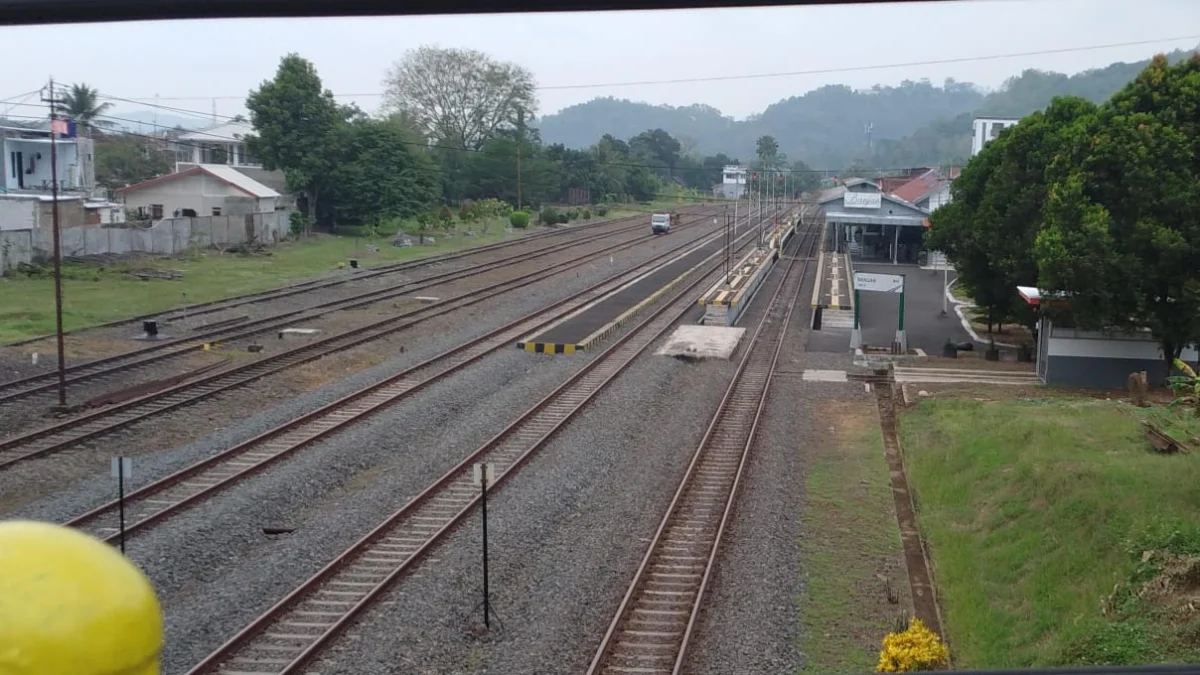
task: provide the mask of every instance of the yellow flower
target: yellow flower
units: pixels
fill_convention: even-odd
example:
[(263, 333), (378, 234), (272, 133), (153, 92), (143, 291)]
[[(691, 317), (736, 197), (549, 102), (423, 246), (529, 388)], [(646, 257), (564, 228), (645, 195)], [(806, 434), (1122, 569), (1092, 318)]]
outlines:
[(908, 672), (922, 670), (930, 670), (943, 665), (948, 661), (948, 650), (938, 637), (919, 619), (913, 618), (905, 632), (890, 633), (884, 638), (877, 672)]

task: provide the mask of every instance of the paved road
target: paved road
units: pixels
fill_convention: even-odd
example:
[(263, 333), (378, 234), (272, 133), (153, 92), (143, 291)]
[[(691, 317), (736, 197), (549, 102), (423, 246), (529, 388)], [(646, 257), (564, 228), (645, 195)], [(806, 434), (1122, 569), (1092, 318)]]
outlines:
[[(951, 306), (947, 303), (947, 316), (942, 316), (943, 273), (939, 271), (923, 270), (914, 265), (856, 264), (855, 272), (905, 275), (905, 327), (910, 348), (919, 348), (931, 355), (939, 355), (947, 337), (956, 343), (971, 340)], [(859, 292), (860, 319), (864, 344), (875, 346), (888, 346), (894, 340), (898, 321), (899, 295), (874, 292)], [(956, 275), (951, 271), (947, 279), (952, 282)]]

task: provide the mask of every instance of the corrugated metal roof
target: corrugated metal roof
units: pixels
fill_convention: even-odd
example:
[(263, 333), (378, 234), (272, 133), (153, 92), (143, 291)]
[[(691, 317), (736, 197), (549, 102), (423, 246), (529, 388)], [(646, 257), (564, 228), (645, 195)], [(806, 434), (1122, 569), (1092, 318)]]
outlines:
[(253, 179), (230, 166), (210, 164), (199, 164), (199, 168), (208, 173), (237, 187), (242, 190), (256, 197), (261, 198), (280, 197), (279, 193), (267, 186)]

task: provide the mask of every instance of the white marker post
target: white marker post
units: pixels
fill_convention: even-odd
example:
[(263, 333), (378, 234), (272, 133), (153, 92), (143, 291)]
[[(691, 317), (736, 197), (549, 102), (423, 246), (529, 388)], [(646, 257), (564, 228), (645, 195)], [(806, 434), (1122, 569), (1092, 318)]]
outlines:
[(855, 318), (851, 341), (851, 348), (856, 349), (862, 345), (861, 330), (859, 318), (859, 291), (867, 291), (899, 294), (898, 328), (895, 339), (895, 344), (902, 354), (907, 352), (907, 344), (904, 326), (904, 293), (905, 279), (904, 275), (893, 275), (856, 272), (853, 279), (855, 299)]
[(124, 499), (124, 483), (126, 479), (132, 477), (132, 459), (125, 457), (113, 457), (111, 460), (111, 475), (118, 480), (119, 526), (120, 549), (123, 554), (125, 553), (125, 522)]
[(483, 607), (485, 627), (490, 629), (490, 597), (488, 563), (487, 523), (487, 489), (490, 483), (494, 482), (494, 465), (487, 463), (476, 463), (474, 467), (473, 476), (474, 482), (481, 486), (481, 495), (482, 536), (483, 584)]

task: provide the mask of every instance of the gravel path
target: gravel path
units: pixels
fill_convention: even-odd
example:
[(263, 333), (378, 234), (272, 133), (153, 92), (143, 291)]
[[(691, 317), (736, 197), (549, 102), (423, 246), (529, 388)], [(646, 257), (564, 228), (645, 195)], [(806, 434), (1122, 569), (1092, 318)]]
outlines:
[[(110, 456), (120, 453), (135, 457), (145, 456), (227, 427), (233, 419), (241, 422), (230, 410), (256, 410), (286, 404), (298, 394), (321, 387), (403, 348), (406, 354), (394, 362), (395, 367), (379, 370), (379, 375), (356, 383), (375, 382), (405, 365), (410, 365), (489, 331), (516, 317), (525, 315), (624, 270), (635, 267), (670, 244), (659, 237), (647, 246), (610, 259), (598, 260), (555, 277), (422, 324), (341, 355), (320, 360), (215, 397), (100, 438), (86, 446), (14, 467), (0, 474), (0, 513), (62, 488), (74, 481), (106, 470)], [(92, 481), (83, 491), (108, 495), (109, 488)], [(247, 438), (262, 432), (266, 428), (250, 423)], [(348, 393), (352, 389), (336, 388), (337, 392)]]
[(653, 355), (642, 357), (489, 501), (490, 577), (495, 608), (504, 628), (494, 639), (481, 640), (474, 636), (483, 615), (470, 613), (481, 598), (480, 519), (477, 514), (434, 552), (438, 564), (423, 565), (418, 575), (403, 580), (327, 654), (327, 661), (312, 666), (323, 675), (383, 673), (579, 673), (586, 667), (670, 499), (672, 486), (682, 475), (733, 370), (731, 362), (688, 363)]

